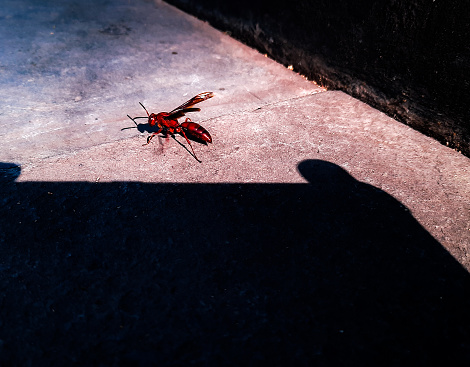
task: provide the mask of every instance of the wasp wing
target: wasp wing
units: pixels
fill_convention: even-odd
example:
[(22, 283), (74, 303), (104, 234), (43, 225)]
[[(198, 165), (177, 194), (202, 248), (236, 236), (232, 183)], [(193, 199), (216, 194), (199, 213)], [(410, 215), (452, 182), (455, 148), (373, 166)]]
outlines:
[(213, 92), (204, 92), (195, 96), (170, 112), (168, 116), (164, 118), (167, 119), (173, 119), (178, 118), (184, 116), (186, 112), (193, 112), (201, 110), (198, 108), (192, 108), (194, 105), (208, 99), (213, 97), (214, 96)]
[(173, 112), (169, 115), (165, 117), (164, 118), (164, 119), (169, 120), (177, 119), (185, 115), (185, 113), (190, 112), (196, 112), (200, 111), (200, 108), (184, 108), (186, 109), (178, 110), (175, 112)]

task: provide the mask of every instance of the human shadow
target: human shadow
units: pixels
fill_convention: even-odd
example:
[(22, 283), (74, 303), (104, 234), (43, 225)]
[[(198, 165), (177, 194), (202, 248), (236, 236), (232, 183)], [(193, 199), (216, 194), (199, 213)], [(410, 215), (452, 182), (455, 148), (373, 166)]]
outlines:
[(1, 358), (5, 364), (60, 365), (74, 363), (84, 365), (132, 365), (281, 366), (376, 366), (467, 365), (470, 361), (470, 275), (416, 220), (405, 206), (383, 191), (355, 179), (337, 165), (319, 160), (307, 160), (297, 165), (307, 184), (190, 184), (121, 182), (109, 183), (57, 182), (11, 182), (1, 185), (0, 284)]
[(21, 166), (13, 163), (10, 163), (0, 162), (0, 183), (4, 183), (11, 182), (15, 181), (19, 176), (21, 172)]

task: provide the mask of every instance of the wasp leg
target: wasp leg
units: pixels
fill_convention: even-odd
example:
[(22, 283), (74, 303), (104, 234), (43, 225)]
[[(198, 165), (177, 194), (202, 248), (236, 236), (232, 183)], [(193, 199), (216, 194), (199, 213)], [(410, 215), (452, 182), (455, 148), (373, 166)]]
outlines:
[(196, 155), (192, 146), (192, 145), (186, 135), (183, 129), (179, 130), (181, 131), (177, 131), (180, 132), (182, 134), (191, 148), (194, 158), (200, 163), (201, 163), (203, 162), (199, 160)]
[(154, 136), (159, 134), (163, 129), (162, 127), (161, 129), (160, 129), (156, 132), (152, 133), (151, 135), (147, 137), (147, 143), (145, 144), (143, 144), (143, 146), (148, 145)]

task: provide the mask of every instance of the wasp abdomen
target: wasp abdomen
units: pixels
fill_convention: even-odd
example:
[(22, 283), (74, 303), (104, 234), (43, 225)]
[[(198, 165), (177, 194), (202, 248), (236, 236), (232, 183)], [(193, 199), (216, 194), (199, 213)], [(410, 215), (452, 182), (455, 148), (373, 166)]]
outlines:
[(206, 142), (212, 143), (212, 139), (208, 131), (203, 127), (197, 123), (191, 122), (185, 122), (181, 123), (181, 125), (185, 130), (186, 133), (198, 139), (202, 140)]

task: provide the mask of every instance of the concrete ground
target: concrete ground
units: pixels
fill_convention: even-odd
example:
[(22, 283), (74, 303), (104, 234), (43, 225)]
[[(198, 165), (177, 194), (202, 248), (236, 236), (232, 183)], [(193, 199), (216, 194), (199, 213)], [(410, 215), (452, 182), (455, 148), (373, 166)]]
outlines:
[[(421, 365), (437, 362), (470, 363), (470, 334), (468, 330), (470, 298), (470, 160), (341, 92), (324, 89), (196, 19), (161, 1), (19, 1), (3, 1), (0, 11), (0, 134), (1, 212), (0, 259), (0, 360), (19, 365), (103, 364), (306, 365)], [(214, 143), (208, 145), (192, 142), (199, 164), (185, 147), (184, 139), (155, 138), (149, 146), (143, 146), (150, 129), (142, 118), (138, 129), (120, 130), (134, 125), (127, 115), (144, 116), (140, 101), (152, 112), (170, 111), (193, 96), (209, 90), (216, 96), (196, 106), (202, 110), (187, 115), (210, 131)]]

